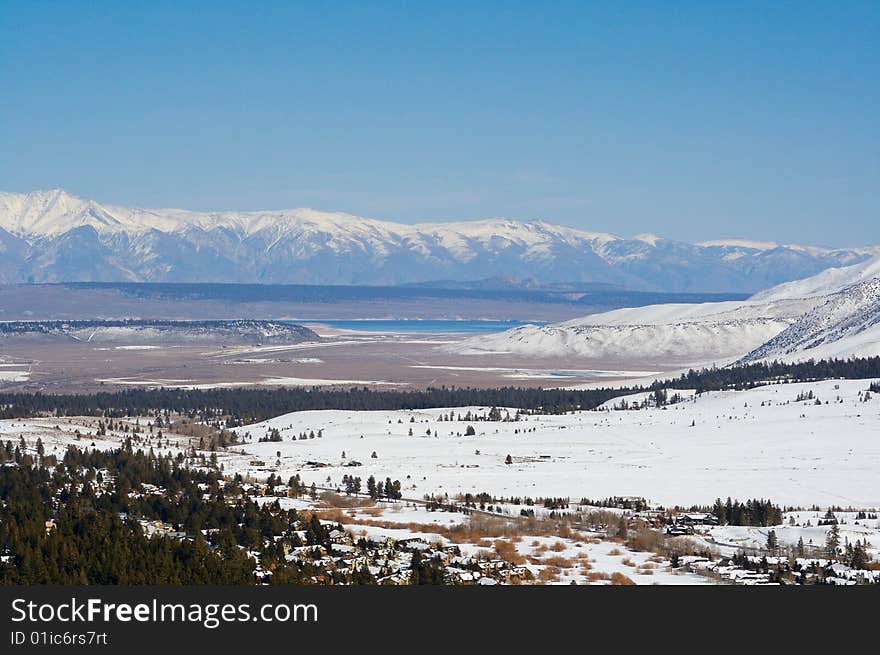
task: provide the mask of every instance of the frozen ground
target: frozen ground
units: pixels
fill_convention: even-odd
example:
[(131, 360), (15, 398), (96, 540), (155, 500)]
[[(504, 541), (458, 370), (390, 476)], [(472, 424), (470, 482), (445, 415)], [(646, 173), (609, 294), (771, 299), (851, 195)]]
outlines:
[[(644, 494), (664, 502), (699, 503), (728, 495), (740, 498), (766, 496), (781, 504), (820, 504), (824, 509), (788, 512), (782, 525), (773, 527), (782, 546), (793, 546), (802, 538), (809, 554), (820, 553), (829, 527), (818, 525), (828, 503), (875, 509), (877, 502), (840, 501), (840, 497), (876, 498), (877, 482), (870, 473), (878, 460), (875, 441), (880, 399), (859, 400), (866, 382), (844, 381), (769, 387), (750, 391), (707, 394), (666, 409), (606, 410), (502, 423), (435, 420), (450, 409), (409, 412), (301, 412), (240, 430), (254, 436), (269, 427), (279, 427), (285, 442), (248, 443), (218, 457), (226, 473), (243, 472), (262, 482), (271, 472), (284, 478), (295, 472), (321, 486), (339, 484), (343, 475), (401, 479), (405, 498), (417, 498), (430, 491), (487, 490), (497, 494), (593, 496)], [(615, 573), (638, 584), (698, 584), (711, 582), (708, 578), (670, 569), (668, 560), (648, 552), (635, 552), (605, 537), (575, 530), (565, 535), (530, 533), (527, 521), (514, 536), (462, 539), (449, 533), (472, 519), (458, 512), (432, 511), (414, 501), (381, 502), (372, 506), (332, 508), (323, 498), (306, 498), (262, 498), (261, 502), (278, 502), (293, 509), (334, 511), (348, 531), (376, 539), (388, 537), (457, 544), (464, 555), (499, 558), (499, 542), (542, 583), (609, 584)], [(92, 436), (98, 419), (74, 417), (0, 421), (0, 439), (24, 439), (32, 452), (39, 436), (47, 453), (61, 455), (69, 443), (86, 448), (115, 449), (128, 434), (120, 428), (100, 439)], [(722, 555), (765, 546), (769, 528), (720, 526), (694, 537)], [(843, 541), (868, 540), (870, 556), (878, 557), (880, 521), (847, 511), (836, 512)], [(809, 462), (798, 479), (783, 454), (787, 448), (791, 457), (819, 456), (824, 462), (827, 503), (804, 482), (816, 477)], [(137, 447), (149, 447), (159, 454), (188, 451), (192, 443), (187, 437), (166, 433), (161, 449), (146, 431)], [(754, 452), (745, 465), (718, 460), (721, 436), (738, 441), (744, 452)], [(295, 433), (321, 429), (321, 438), (289, 441)], [(691, 478), (696, 493), (681, 488), (676, 476)], [(470, 424), (477, 428), (475, 437), (454, 436)], [(796, 396), (812, 392), (814, 399), (795, 403)], [(512, 452), (515, 464), (503, 464), (506, 451)], [(519, 508), (507, 505), (504, 510), (516, 516)], [(317, 469), (307, 461), (332, 463)], [(342, 466), (356, 458), (362, 466)], [(609, 486), (596, 490), (596, 479)], [(762, 491), (765, 485), (775, 485), (769, 494)], [(631, 405), (645, 396), (630, 396)], [(720, 479), (725, 490), (711, 486)], [(486, 408), (469, 408), (481, 414)]]
[[(249, 461), (256, 456), (284, 478), (297, 472), (308, 482), (339, 484), (345, 474), (402, 480), (404, 496), (419, 498), (426, 493), (490, 492), (496, 495), (560, 496), (598, 498), (616, 495), (637, 495), (665, 505), (711, 503), (716, 497), (767, 498), (784, 505), (880, 507), (880, 438), (880, 396), (862, 400), (869, 381), (830, 381), (813, 383), (776, 385), (751, 390), (707, 393), (665, 408), (579, 412), (561, 416), (528, 416), (517, 422), (437, 421), (441, 414), (465, 415), (469, 408), (371, 412), (337, 411), (297, 412), (237, 430), (246, 440), (243, 454), (226, 465), (250, 473)], [(273, 427), (279, 430), (283, 441), (258, 443)], [(298, 440), (298, 434), (321, 430), (322, 438)], [(813, 399), (796, 403), (796, 398), (813, 391)], [(475, 428), (475, 436), (464, 436), (468, 424)], [(485, 413), (486, 408), (470, 408), (474, 413)]]

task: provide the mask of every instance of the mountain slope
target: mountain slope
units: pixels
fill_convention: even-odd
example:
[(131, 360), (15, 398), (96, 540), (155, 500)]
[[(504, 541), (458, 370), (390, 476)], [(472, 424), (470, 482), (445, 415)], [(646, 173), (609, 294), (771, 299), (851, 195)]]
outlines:
[(533, 357), (581, 357), (623, 367), (649, 364), (675, 366), (729, 361), (759, 346), (785, 329), (813, 305), (810, 301), (792, 300), (766, 304), (739, 302), (689, 304), (668, 304), (613, 311), (546, 326), (525, 325), (502, 333), (473, 337), (449, 347), (453, 351), (462, 354), (510, 353)]
[(443, 279), (457, 282), (497, 277), (532, 278), (546, 282), (587, 282), (620, 286), (636, 290), (679, 292), (750, 292), (836, 266), (854, 264), (880, 253), (880, 248), (830, 249), (734, 241), (691, 244), (644, 235), (630, 239), (558, 226), (539, 221), (525, 222), (497, 219), (467, 222), (408, 225), (310, 209), (245, 212), (198, 212), (175, 209), (146, 209), (106, 205), (54, 190), (24, 194), (0, 193), (0, 249), (4, 256), (0, 271), (0, 282), (113, 281), (302, 283), (313, 284), (401, 284)]
[(824, 297), (824, 302), (817, 306), (780, 333), (741, 359), (745, 362), (769, 359), (794, 360), (857, 356), (880, 356), (880, 276), (849, 286), (838, 292)]
[(524, 326), (498, 334), (474, 337), (450, 347), (461, 354), (507, 352), (536, 357), (582, 357), (616, 363), (621, 366), (638, 362), (652, 362), (673, 365), (770, 359), (796, 359), (880, 355), (880, 257), (855, 266), (828, 271), (807, 279), (778, 286), (740, 302), (659, 305), (617, 310), (547, 326)]
[(753, 295), (750, 300), (764, 302), (790, 298), (803, 298), (830, 295), (851, 286), (880, 277), (880, 256), (852, 266), (830, 268), (810, 278), (792, 281)]

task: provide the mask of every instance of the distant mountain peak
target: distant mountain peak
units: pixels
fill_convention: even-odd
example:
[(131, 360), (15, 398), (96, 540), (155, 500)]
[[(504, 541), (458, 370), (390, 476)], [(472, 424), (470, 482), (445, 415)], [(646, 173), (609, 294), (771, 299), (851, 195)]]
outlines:
[(771, 250), (782, 247), (779, 243), (771, 241), (759, 241), (744, 239), (720, 239), (701, 242), (696, 245), (708, 247), (737, 248), (741, 248), (764, 251)]

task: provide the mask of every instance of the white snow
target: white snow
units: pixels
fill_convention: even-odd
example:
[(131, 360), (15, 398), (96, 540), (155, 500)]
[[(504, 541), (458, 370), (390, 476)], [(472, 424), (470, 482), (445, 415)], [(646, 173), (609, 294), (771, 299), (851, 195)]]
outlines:
[(720, 239), (701, 242), (696, 245), (708, 247), (720, 247), (750, 249), (761, 251), (773, 250), (781, 245), (775, 242), (749, 240), (743, 239)]
[(0, 381), (9, 382), (21, 382), (29, 380), (31, 372), (30, 370), (12, 370), (0, 369)]
[[(522, 279), (534, 277), (548, 281), (608, 283), (642, 289), (690, 290), (753, 288), (763, 279), (788, 279), (800, 270), (813, 271), (824, 266), (853, 262), (880, 253), (876, 247), (834, 249), (785, 245), (776, 254), (759, 248), (731, 246), (719, 257), (705, 245), (694, 245), (645, 234), (629, 239), (610, 234), (558, 226), (540, 220), (522, 221), (499, 218), (471, 221), (407, 224), (305, 208), (240, 212), (137, 208), (98, 203), (56, 189), (29, 193), (0, 193), (0, 227), (23, 241), (25, 262), (34, 259), (42, 265), (26, 269), (40, 281), (63, 279), (94, 279), (96, 258), (103, 278), (109, 274), (120, 280), (177, 281), (214, 278), (227, 281), (338, 283), (393, 283), (450, 279), (481, 279), (500, 276)], [(97, 235), (97, 247), (80, 266), (58, 268), (62, 238), (73, 230), (84, 230), (78, 235), (88, 243)], [(794, 252), (804, 260), (784, 276), (751, 263), (772, 258), (774, 262), (790, 263)], [(194, 256), (182, 261), (168, 256), (160, 245), (167, 234)], [(657, 275), (658, 266), (671, 268), (669, 279)], [(265, 270), (254, 270), (255, 259), (265, 259)]]
[[(632, 411), (601, 411), (534, 417), (518, 422), (475, 422), (476, 436), (463, 437), (468, 422), (437, 422), (439, 414), (465, 414), (468, 409), (371, 412), (335, 411), (297, 412), (236, 430), (254, 439), (243, 447), (249, 453), (225, 468), (246, 471), (250, 455), (274, 462), (276, 449), (283, 453), (278, 469), (283, 478), (298, 472), (308, 482), (324, 483), (329, 476), (338, 483), (345, 474), (402, 480), (405, 497), (419, 498), (426, 493), (490, 492), (499, 495), (561, 496), (599, 498), (616, 495), (638, 495), (663, 504), (711, 503), (716, 497), (769, 498), (788, 505), (833, 504), (880, 507), (880, 476), (876, 476), (876, 462), (880, 460), (880, 395), (861, 403), (858, 394), (868, 388), (867, 381), (830, 381), (806, 384), (776, 385), (746, 391), (709, 393), (667, 408)], [(826, 404), (796, 403), (797, 394), (811, 390)], [(273, 427), (280, 429), (283, 442), (255, 443)], [(291, 440), (302, 431), (324, 429), (322, 439)], [(316, 468), (305, 465), (309, 461), (325, 462), (328, 467)], [(351, 460), (360, 461), (361, 467), (346, 467)], [(513, 465), (503, 463), (510, 453)]]
[(800, 318), (785, 330), (745, 357), (745, 361), (765, 359), (801, 360), (811, 358), (817, 359), (830, 357), (871, 356), (880, 354), (880, 276), (845, 287), (840, 291), (821, 298), (823, 302)]
[(500, 333), (474, 336), (441, 348), (459, 354), (485, 354), (491, 352), (504, 352), (533, 357), (556, 357), (575, 356), (602, 361), (627, 369), (644, 362), (680, 365), (692, 363), (725, 362), (739, 357), (777, 335), (818, 302), (813, 300), (786, 300), (774, 303), (728, 302), (693, 304), (666, 304), (616, 310), (545, 326), (525, 325)]
[(280, 236), (288, 230), (305, 234), (321, 232), (331, 236), (328, 245), (337, 249), (346, 247), (356, 237), (381, 248), (383, 242), (399, 242), (407, 240), (417, 249), (421, 246), (427, 254), (426, 237), (436, 238), (464, 260), (473, 255), (471, 241), (502, 248), (511, 243), (539, 247), (551, 239), (574, 245), (586, 240), (600, 243), (620, 239), (610, 234), (584, 231), (537, 221), (526, 223), (500, 218), (461, 222), (405, 224), (360, 217), (340, 212), (325, 212), (307, 208), (242, 212), (221, 211), (201, 212), (178, 209), (148, 209), (102, 204), (74, 196), (58, 189), (28, 193), (0, 193), (0, 226), (14, 234), (25, 236), (59, 235), (77, 227), (90, 226), (100, 233), (124, 232), (137, 234), (155, 230), (166, 232), (223, 228), (238, 231), (246, 236), (274, 231)]
[[(877, 504), (854, 502), (851, 496), (828, 492), (832, 488), (877, 498), (878, 480), (865, 478), (861, 470), (877, 460), (876, 447), (864, 449), (866, 432), (854, 419), (880, 420), (877, 401), (853, 405), (864, 383), (849, 381), (796, 385), (779, 385), (750, 391), (711, 394), (665, 409), (587, 412), (559, 417), (531, 417), (530, 421), (496, 424), (477, 423), (479, 436), (467, 439), (468, 449), (478, 442), (492, 460), (497, 452), (522, 450), (521, 436), (510, 434), (510, 428), (538, 427), (524, 438), (559, 454), (558, 438), (546, 438), (563, 429), (574, 444), (590, 438), (603, 452), (595, 453), (594, 462), (634, 447), (652, 451), (654, 471), (635, 476), (617, 463), (617, 485), (641, 489), (648, 475), (677, 496), (683, 488), (692, 502), (709, 502), (722, 491), (704, 499), (706, 481), (721, 474), (723, 481), (733, 479), (715, 458), (700, 459), (718, 442), (711, 429), (731, 420), (736, 425), (722, 428), (728, 435), (736, 429), (743, 437), (740, 447), (747, 453), (731, 465), (741, 483), (719, 485), (736, 498), (763, 496), (768, 480), (776, 492), (787, 487), (795, 490), (795, 496), (769, 495), (777, 504), (787, 498), (810, 498), (796, 503), (852, 504), (875, 514)], [(307, 426), (324, 426), (324, 437), (302, 441), (246, 445), (243, 455), (232, 451), (218, 453), (226, 473), (245, 472), (257, 479), (296, 470), (306, 482), (337, 484), (343, 474), (363, 476), (379, 471), (378, 462), (417, 471), (429, 480), (406, 478), (403, 494), (414, 497), (433, 488), (440, 479), (465, 481), (457, 472), (490, 472), (488, 491), (500, 493), (521, 489), (524, 496), (547, 492), (549, 476), (537, 473), (538, 464), (518, 456), (515, 465), (494, 466), (484, 460), (480, 469), (454, 469), (443, 462), (459, 459), (455, 439), (437, 438), (446, 453), (422, 446), (436, 440), (419, 437), (402, 439), (398, 432), (411, 426), (462, 426), (434, 420), (439, 410), (387, 412), (303, 412), (279, 417), (259, 426), (276, 425), (285, 433)], [(612, 574), (621, 574), (637, 584), (712, 584), (711, 578), (670, 568), (670, 561), (649, 552), (637, 552), (594, 533), (575, 530), (565, 535), (530, 534), (527, 523), (512, 537), (498, 537), (525, 559), (521, 564), (542, 582), (553, 584), (610, 584)], [(343, 527), (357, 537), (408, 539), (419, 538), (428, 544), (452, 545), (444, 532), (470, 520), (459, 512), (433, 511), (406, 500), (341, 510)], [(50, 418), (0, 421), (0, 438), (16, 441), (23, 436), (31, 453), (39, 436), (47, 453), (62, 454), (69, 443), (88, 449), (115, 449), (130, 434), (118, 430), (100, 439), (90, 435), (98, 418)], [(786, 512), (782, 526), (773, 526), (781, 546), (794, 546), (802, 538), (807, 552), (805, 564), (820, 558), (828, 527), (817, 525), (825, 510)], [(745, 548), (761, 548), (766, 544), (769, 527), (715, 526), (689, 539), (723, 555)], [(594, 482), (602, 480), (614, 464), (588, 465), (586, 475), (581, 472), (575, 456), (555, 456), (545, 464), (567, 483), (597, 491)], [(858, 519), (854, 511), (836, 511), (842, 541), (868, 540), (868, 555), (877, 558), (880, 523), (876, 518)], [(301, 460), (354, 443), (346, 460), (371, 447), (381, 448), (381, 460), (362, 459), (363, 466), (310, 468)], [(495, 537), (456, 541), (464, 557), (478, 557), (487, 563), (496, 562)], [(690, 416), (706, 421), (699, 437), (667, 439), (662, 426), (673, 425)], [(820, 434), (798, 436), (803, 446), (794, 445), (794, 436), (786, 426), (794, 413), (817, 411), (806, 419)], [(264, 497), (256, 500), (302, 510), (327, 508), (323, 499)], [(818, 406), (792, 402), (795, 395), (809, 390), (833, 400), (838, 393), (845, 402)], [(188, 451), (188, 439), (167, 433), (165, 447), (151, 446), (158, 455)], [(274, 463), (275, 450), (282, 450), (281, 465), (250, 469), (248, 463), (257, 456)], [(793, 472), (791, 465), (800, 459), (814, 472), (820, 462), (828, 474)], [(773, 433), (743, 426), (750, 412)], [(850, 583), (854, 573), (837, 564), (839, 580)], [(685, 440), (681, 450), (666, 450), (678, 440)], [(698, 557), (682, 557), (700, 569)], [(584, 417), (605, 425), (585, 426)], [(410, 416), (429, 423), (407, 423)], [(76, 441), (73, 430), (78, 429), (85, 435)], [(797, 456), (781, 457), (786, 448)], [(822, 493), (815, 493), (817, 485), (828, 486)], [(709, 442), (703, 447), (694, 446), (697, 440)], [(783, 435), (777, 444), (770, 434)], [(674, 477), (689, 477), (684, 485)], [(404, 479), (391, 470), (392, 479)], [(873, 424), (866, 433), (876, 434)], [(821, 461), (809, 458), (819, 453)], [(363, 428), (364, 440), (356, 431)]]
[(512, 353), (532, 357), (583, 357), (625, 367), (640, 361), (681, 366), (713, 363), (726, 364), (741, 359), (798, 359), (830, 357), (869, 356), (880, 354), (880, 256), (864, 263), (849, 267), (830, 269), (811, 278), (781, 285), (755, 295), (747, 301), (691, 304), (665, 304), (615, 310), (546, 326), (525, 325), (500, 333), (474, 336), (442, 348), (458, 354)]
[(880, 255), (861, 263), (852, 266), (836, 268), (830, 268), (814, 276), (805, 279), (788, 282), (758, 293), (751, 297), (751, 301), (766, 302), (796, 298), (805, 298), (823, 296), (838, 292), (849, 286), (875, 278), (880, 277)]

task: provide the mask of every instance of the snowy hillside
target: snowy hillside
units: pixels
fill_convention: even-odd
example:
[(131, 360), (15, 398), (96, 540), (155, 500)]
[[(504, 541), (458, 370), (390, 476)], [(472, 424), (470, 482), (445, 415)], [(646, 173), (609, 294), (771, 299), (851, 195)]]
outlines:
[(304, 283), (311, 284), (394, 284), (446, 280), (480, 280), (499, 276), (555, 282), (594, 282), (655, 291), (751, 292), (826, 269), (860, 262), (880, 253), (880, 248), (831, 249), (738, 241), (719, 241), (693, 245), (646, 234), (628, 239), (604, 233), (578, 230), (538, 221), (526, 222), (498, 219), (467, 222), (408, 225), (310, 209), (244, 212), (198, 212), (173, 209), (145, 209), (101, 204), (54, 190), (24, 194), (0, 193), (0, 282), (115, 281)]
[(501, 333), (469, 338), (448, 348), (463, 354), (502, 352), (535, 357), (557, 357), (574, 356), (624, 364), (648, 361), (672, 365), (688, 365), (698, 363), (724, 363), (758, 347), (784, 330), (818, 302), (808, 299), (765, 303), (739, 302), (657, 305), (640, 308), (618, 310), (545, 326), (526, 325)]
[(41, 335), (96, 344), (129, 344), (117, 347), (123, 349), (154, 348), (158, 346), (148, 344), (215, 343), (294, 344), (305, 342), (318, 342), (322, 339), (311, 329), (296, 324), (257, 320), (166, 321), (160, 320), (145, 321), (127, 320), (123, 321), (14, 321), (2, 323), (2, 337), (7, 338), (13, 335)]
[(796, 359), (880, 355), (880, 257), (852, 267), (832, 269), (807, 279), (784, 284), (755, 295), (747, 301), (697, 304), (669, 304), (617, 310), (546, 326), (527, 325), (497, 334), (477, 336), (449, 347), (462, 354), (504, 352), (530, 356), (576, 356), (613, 362), (617, 365), (646, 360), (678, 365), (768, 359)]
[(779, 334), (746, 356), (742, 361), (752, 361), (766, 359), (797, 360), (812, 358), (817, 359), (839, 357), (880, 355), (880, 276), (825, 297), (825, 302), (813, 309)]
[(880, 277), (880, 256), (852, 266), (830, 268), (814, 276), (804, 279), (782, 284), (754, 295), (749, 299), (758, 302), (768, 302), (785, 299), (824, 296), (838, 292), (850, 286), (854, 285)]

